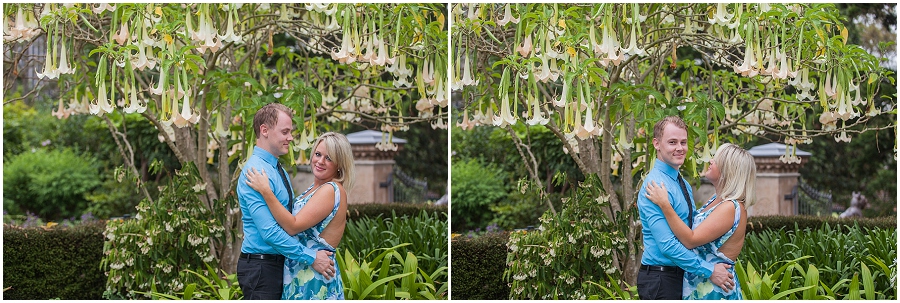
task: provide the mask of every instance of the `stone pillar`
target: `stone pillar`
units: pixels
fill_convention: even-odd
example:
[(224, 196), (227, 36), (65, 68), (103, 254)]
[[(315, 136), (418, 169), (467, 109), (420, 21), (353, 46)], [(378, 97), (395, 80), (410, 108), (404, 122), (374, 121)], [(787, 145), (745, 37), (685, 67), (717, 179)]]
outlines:
[(355, 165), (355, 175), (354, 187), (349, 193), (349, 204), (376, 203), (388, 203), (393, 202), (393, 186), (389, 181), (393, 172), (394, 158), (407, 141), (396, 137), (391, 141), (399, 147), (394, 151), (383, 151), (376, 148), (376, 144), (382, 142), (382, 132), (367, 130), (346, 135), (353, 150)]
[[(406, 140), (394, 137), (392, 141), (398, 146), (397, 151), (381, 151), (375, 147), (382, 139), (382, 132), (367, 130), (346, 135), (353, 152), (355, 167), (354, 187), (348, 193), (348, 204), (381, 203), (388, 203), (393, 202), (393, 186), (388, 181), (393, 171), (394, 157), (402, 148)], [(309, 164), (297, 166), (299, 172), (292, 178), (292, 185), (296, 194), (300, 195), (315, 180)]]
[(756, 199), (755, 203), (748, 205), (748, 216), (781, 215), (796, 215), (797, 211), (792, 194), (797, 185), (800, 176), (799, 169), (807, 162), (811, 154), (798, 149), (795, 154), (801, 159), (800, 163), (783, 163), (779, 158), (785, 154), (786, 145), (778, 143), (770, 143), (749, 149), (750, 154), (754, 156), (757, 169), (756, 188)]

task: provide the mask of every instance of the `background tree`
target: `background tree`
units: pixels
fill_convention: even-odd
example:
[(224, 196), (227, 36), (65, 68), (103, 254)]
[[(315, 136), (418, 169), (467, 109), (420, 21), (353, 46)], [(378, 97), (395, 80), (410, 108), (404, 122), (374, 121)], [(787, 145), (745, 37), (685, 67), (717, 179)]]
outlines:
[[(345, 129), (351, 124), (364, 124), (392, 135), (415, 123), (430, 123), (437, 128), (446, 127), (446, 44), (445, 9), (442, 5), (420, 4), (195, 4), (20, 4), (4, 5), (4, 47), (27, 45), (43, 36), (47, 44), (43, 67), (35, 75), (50, 82), (4, 100), (4, 104), (37, 100), (46, 89), (58, 89), (55, 116), (63, 119), (80, 113), (102, 116), (129, 176), (142, 176), (141, 151), (128, 130), (132, 123), (151, 123), (180, 164), (195, 163), (198, 183), (193, 186), (199, 202), (184, 204), (221, 215), (210, 224), (216, 235), (207, 243), (220, 268), (233, 273), (240, 248), (240, 213), (232, 190), (240, 163), (247, 159), (255, 141), (251, 127), (253, 113), (266, 103), (280, 102), (294, 109), (296, 132), (289, 163), (305, 162), (308, 147), (320, 132)], [(20, 63), (40, 60), (26, 52), (5, 52), (4, 93), (20, 90), (19, 77), (28, 74), (19, 69)], [(176, 203), (156, 200), (140, 177), (134, 179), (146, 203)], [(144, 122), (132, 122), (114, 117), (132, 113), (140, 114)], [(396, 148), (387, 141), (378, 145), (384, 149)], [(276, 36), (286, 43), (275, 45)]]
[[(687, 176), (695, 176), (721, 142), (745, 143), (763, 135), (790, 146), (813, 143), (813, 139), (850, 142), (858, 133), (895, 128), (895, 122), (872, 124), (874, 117), (894, 117), (895, 96), (879, 94), (881, 83), (894, 84), (893, 72), (883, 68), (879, 59), (858, 46), (848, 43), (849, 33), (835, 5), (829, 4), (521, 4), (511, 5), (459, 4), (452, 7), (454, 72), (450, 85), (462, 95), (461, 121), (455, 124), (467, 130), (481, 124), (511, 129), (520, 122), (531, 126), (542, 125), (552, 131), (584, 175), (596, 175), (602, 192), (603, 213), (608, 220), (619, 223), (620, 238), (625, 239), (617, 249), (609, 272), (634, 285), (641, 251), (640, 228), (634, 205), (636, 190), (656, 155), (650, 144), (653, 124), (666, 115), (680, 115), (689, 125), (689, 152), (684, 168)], [(523, 141), (514, 141), (530, 178), (540, 189), (544, 182), (535, 156)], [(796, 155), (789, 153), (780, 158), (786, 162), (800, 161)], [(582, 279), (584, 272), (569, 275)]]

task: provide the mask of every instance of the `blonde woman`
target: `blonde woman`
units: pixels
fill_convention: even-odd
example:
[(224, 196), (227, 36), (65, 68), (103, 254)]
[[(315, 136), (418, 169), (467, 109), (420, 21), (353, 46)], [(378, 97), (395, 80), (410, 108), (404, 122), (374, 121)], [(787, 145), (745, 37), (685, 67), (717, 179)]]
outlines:
[[(665, 186), (654, 182), (649, 183), (646, 188), (646, 196), (661, 209), (671, 230), (683, 245), (711, 263), (719, 263), (734, 264), (744, 244), (747, 218), (746, 203), (752, 203), (754, 199), (756, 168), (753, 158), (747, 151), (733, 144), (727, 143), (719, 147), (707, 170), (704, 174), (714, 185), (716, 194), (702, 207), (693, 214), (693, 230), (680, 220), (669, 201)], [(734, 277), (730, 284), (735, 286), (730, 290), (724, 290), (707, 279), (688, 272), (684, 273), (682, 299), (742, 299), (741, 290), (732, 266), (729, 271)]]
[[(293, 213), (289, 212), (275, 197), (270, 187), (267, 174), (253, 170), (246, 172), (247, 184), (262, 194), (276, 221), (289, 234), (297, 238), (302, 245), (318, 250), (335, 251), (342, 238), (346, 224), (347, 202), (347, 190), (352, 187), (354, 161), (350, 145), (345, 136), (339, 133), (329, 132), (321, 135), (314, 144), (310, 163), (315, 180), (304, 193), (296, 197), (293, 202)], [(335, 273), (331, 278), (324, 276), (309, 266), (286, 258), (285, 264), (282, 299), (344, 299), (343, 286), (339, 269), (335, 263)]]

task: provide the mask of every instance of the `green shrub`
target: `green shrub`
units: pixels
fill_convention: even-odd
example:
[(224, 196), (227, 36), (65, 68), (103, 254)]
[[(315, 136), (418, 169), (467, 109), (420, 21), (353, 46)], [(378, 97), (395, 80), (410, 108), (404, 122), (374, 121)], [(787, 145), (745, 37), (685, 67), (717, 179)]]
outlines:
[(376, 217), (371, 217), (348, 220), (339, 248), (353, 253), (356, 259), (363, 259), (374, 250), (379, 249), (398, 246), (404, 243), (410, 243), (410, 245), (397, 247), (396, 251), (403, 256), (410, 252), (418, 256), (419, 267), (429, 273), (433, 272), (439, 268), (448, 266), (447, 219), (442, 215), (437, 216), (421, 209), (417, 216), (392, 216), (388, 218)]
[[(85, 197), (89, 201), (87, 210), (99, 218), (108, 218), (121, 216), (125, 214), (133, 214), (136, 207), (144, 196), (133, 182), (120, 182), (114, 177), (109, 177), (100, 184), (100, 186)], [(148, 189), (153, 190), (155, 186), (148, 184)]]
[(419, 203), (387, 203), (383, 204), (377, 203), (369, 203), (365, 204), (348, 204), (348, 222), (356, 219), (368, 217), (374, 218), (380, 216), (386, 218), (393, 216), (400, 217), (406, 216), (411, 217), (417, 216), (423, 210), (431, 214), (436, 217), (439, 216), (445, 220), (447, 219), (447, 205), (439, 205)]
[(509, 298), (509, 284), (503, 280), (503, 273), (506, 268), (507, 244), (509, 237), (509, 232), (495, 232), (472, 238), (461, 236), (454, 237), (451, 244), (452, 256), (452, 276), (451, 295), (453, 300), (505, 300)]
[(465, 162), (454, 162), (452, 167), (451, 184), (452, 188), (451, 195), (452, 206), (451, 211), (453, 218), (452, 231), (461, 231), (487, 226), (493, 216), (489, 207), (504, 199), (507, 195), (506, 187), (504, 183), (504, 173), (491, 165), (485, 165), (475, 160)]
[(508, 268), (503, 275), (504, 279), (510, 282), (510, 299), (585, 299), (590, 295), (602, 292), (596, 284), (600, 281), (618, 281), (621, 274), (615, 265), (614, 255), (630, 255), (625, 235), (630, 228), (630, 223), (638, 216), (635, 207), (631, 213), (619, 214), (619, 221), (611, 221), (604, 212), (608, 196), (600, 186), (599, 177), (590, 174), (578, 187), (570, 192), (558, 214), (547, 212), (541, 217), (541, 226), (539, 231), (529, 232), (513, 232), (507, 245), (510, 250), (507, 259)]
[(41, 217), (50, 220), (56, 220), (81, 215), (87, 207), (87, 201), (85, 195), (100, 184), (96, 162), (93, 158), (79, 155), (68, 149), (48, 151), (43, 149), (38, 149), (33, 152), (27, 152), (11, 157), (8, 162), (4, 164), (3, 175), (3, 194), (5, 208), (8, 200), (12, 205), (10, 213), (15, 213), (15, 208), (25, 212), (29, 211), (37, 214)]
[(217, 269), (218, 262), (210, 248), (209, 241), (221, 241), (226, 236), (222, 224), (227, 209), (238, 207), (233, 195), (223, 200), (213, 201), (212, 208), (219, 211), (209, 211), (196, 194), (203, 188), (193, 189), (203, 183), (199, 177), (196, 166), (189, 162), (160, 191), (160, 195), (154, 203), (144, 199), (137, 207), (136, 218), (122, 221), (110, 221), (103, 235), (107, 240), (103, 248), (104, 257), (99, 266), (108, 273), (104, 295), (107, 299), (134, 298), (137, 292), (147, 293), (154, 292), (172, 295), (176, 294), (192, 283), (203, 283), (199, 277), (184, 270), (203, 268), (207, 263)]
[(99, 266), (103, 253), (104, 238), (101, 234), (107, 223), (99, 220), (71, 227), (35, 228), (25, 228), (3, 224), (3, 288), (11, 288), (3, 292), (3, 299), (22, 300), (44, 300), (58, 298), (69, 300), (92, 300), (101, 299), (106, 278)]
[[(896, 227), (885, 229), (875, 228), (869, 229), (847, 224), (833, 229), (830, 224), (826, 223), (820, 228), (766, 230), (747, 234), (744, 247), (737, 261), (752, 265), (759, 273), (774, 273), (784, 262), (795, 260), (798, 268), (805, 269), (815, 266), (818, 273), (818, 279), (822, 284), (832, 287), (844, 281), (850, 281), (854, 275), (859, 275), (863, 264), (872, 269), (879, 269), (880, 273), (873, 277), (873, 290), (888, 299), (896, 299), (896, 274), (897, 244)], [(833, 290), (840, 300), (847, 294)], [(800, 287), (799, 282), (793, 281), (795, 287)]]

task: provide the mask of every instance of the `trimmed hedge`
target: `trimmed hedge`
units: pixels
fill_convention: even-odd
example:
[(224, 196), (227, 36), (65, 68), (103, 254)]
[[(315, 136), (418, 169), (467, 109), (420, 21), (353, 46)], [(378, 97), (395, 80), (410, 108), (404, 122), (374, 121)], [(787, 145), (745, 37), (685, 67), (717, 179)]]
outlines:
[(508, 283), (504, 281), (503, 274), (505, 269), (508, 250), (507, 244), (509, 237), (509, 232), (496, 232), (473, 238), (469, 238), (465, 236), (458, 236), (451, 241), (451, 299), (456, 300), (508, 300), (510, 288)]
[(79, 300), (84, 299), (93, 300), (102, 299), (106, 278), (99, 265), (102, 258), (104, 241), (103, 232), (106, 226), (106, 221), (96, 221), (69, 228), (54, 227), (46, 229), (42, 228), (24, 228), (3, 224), (3, 288), (12, 287), (3, 293), (3, 299), (25, 300), (62, 298)]
[[(397, 217), (415, 217), (419, 215), (422, 210), (429, 212), (435, 213), (435, 217), (447, 219), (447, 205), (420, 204), (412, 203), (388, 203), (384, 204), (372, 203), (367, 204), (352, 204), (348, 205), (348, 220), (352, 220), (364, 217), (376, 218), (380, 215), (383, 218), (391, 218), (395, 213)], [(436, 216), (440, 214), (443, 216)]]
[(807, 229), (816, 230), (824, 227), (826, 223), (833, 228), (838, 229), (845, 233), (850, 231), (849, 227), (856, 225), (864, 229), (897, 229), (897, 217), (861, 218), (845, 219), (830, 217), (802, 216), (756, 216), (748, 218), (747, 232), (749, 233), (767, 230), (778, 230), (783, 228), (785, 230), (805, 230)]

